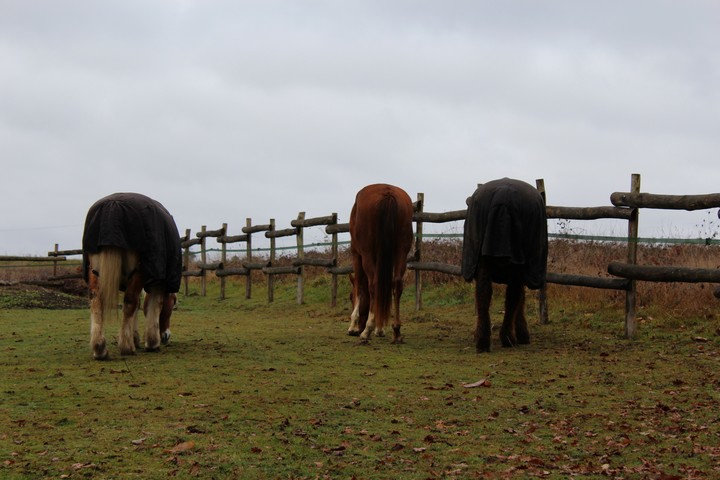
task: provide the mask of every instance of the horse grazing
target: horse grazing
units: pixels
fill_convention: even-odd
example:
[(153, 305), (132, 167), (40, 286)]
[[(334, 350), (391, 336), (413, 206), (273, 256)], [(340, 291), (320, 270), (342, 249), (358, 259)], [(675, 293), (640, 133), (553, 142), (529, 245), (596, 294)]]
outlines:
[(506, 284), (505, 311), (500, 337), (503, 346), (508, 347), (531, 342), (524, 313), (525, 297), (525, 286), (536, 290), (545, 284), (548, 246), (546, 213), (543, 198), (535, 188), (522, 181), (506, 178), (502, 178), (479, 186), (471, 197), (465, 222), (462, 261), (462, 275), (466, 281), (476, 280), (476, 292), (477, 323), (475, 333), (476, 348), (478, 352), (490, 351), (490, 335), (491, 327), (489, 309), (492, 296), (492, 282)]
[(373, 184), (365, 187), (358, 192), (350, 216), (351, 253), (355, 275), (350, 277), (353, 285), (351, 296), (353, 307), (348, 334), (355, 336), (359, 335), (363, 341), (367, 341), (373, 329), (378, 336), (384, 336), (384, 327), (389, 316), (394, 292), (394, 301), (395, 313), (393, 325), (393, 343), (402, 343), (399, 303), (403, 288), (403, 277), (406, 270), (407, 257), (413, 238), (412, 226), (413, 206), (410, 198), (405, 191), (395, 186), (384, 184)]
[(159, 202), (138, 193), (116, 193), (98, 200), (89, 210), (86, 218), (83, 237), (83, 276), (89, 287), (91, 327), (90, 345), (94, 358), (100, 361), (109, 357), (103, 330), (104, 324), (116, 307), (118, 290), (124, 291), (122, 322), (118, 339), (119, 350), (122, 355), (134, 354), (141, 345), (137, 318), (142, 290), (147, 292), (143, 307), (147, 324), (145, 334), (145, 348), (149, 351), (158, 350), (160, 343), (167, 344), (170, 337), (170, 317), (177, 299), (175, 293), (179, 290), (182, 268), (182, 261), (179, 234), (173, 218)]

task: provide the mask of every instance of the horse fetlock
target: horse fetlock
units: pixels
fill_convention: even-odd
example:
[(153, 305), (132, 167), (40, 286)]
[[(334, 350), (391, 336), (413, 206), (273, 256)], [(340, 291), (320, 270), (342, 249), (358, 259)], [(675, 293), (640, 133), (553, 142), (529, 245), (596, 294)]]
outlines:
[(371, 336), (372, 328), (372, 327), (367, 326), (360, 335), (360, 339), (365, 342), (367, 342)]
[(375, 327), (375, 332), (374, 332), (376, 336), (380, 337), (384, 337), (385, 335), (384, 328)]
[(395, 344), (399, 344), (404, 343), (404, 339), (400, 332), (400, 326), (393, 326), (393, 339), (392, 343)]
[(359, 329), (355, 329), (351, 328), (347, 332), (349, 336), (359, 336), (361, 333)]

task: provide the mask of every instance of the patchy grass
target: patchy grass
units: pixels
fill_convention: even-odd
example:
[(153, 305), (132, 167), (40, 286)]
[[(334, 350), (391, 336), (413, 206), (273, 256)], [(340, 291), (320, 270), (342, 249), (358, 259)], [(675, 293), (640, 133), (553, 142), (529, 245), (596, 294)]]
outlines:
[[(217, 284), (211, 283), (207, 297), (183, 297), (173, 318), (173, 343), (159, 352), (120, 358), (115, 344), (110, 347), (111, 361), (97, 362), (90, 358), (87, 310), (0, 310), (0, 478), (157, 478), (198, 476), (204, 478), (566, 478), (573, 475), (585, 478), (706, 478), (720, 476), (720, 342), (713, 319), (644, 317), (636, 341), (622, 339), (622, 311), (611, 302), (603, 308), (551, 302), (551, 324), (542, 326), (531, 320), (532, 345), (511, 349), (501, 349), (495, 332), (492, 353), (477, 355), (472, 345), (473, 304), (466, 285), (428, 286), (422, 311), (416, 314), (409, 286), (403, 302), (405, 345), (391, 345), (388, 338), (374, 338), (367, 346), (346, 335), (348, 305), (330, 309), (327, 282), (317, 280), (309, 286), (306, 305), (295, 305), (293, 282), (279, 284), (273, 305), (267, 305), (264, 287), (255, 287), (253, 300), (245, 300), (243, 283), (228, 282), (229, 299), (217, 301)], [(497, 294), (493, 310), (496, 325), (501, 320), (502, 296)], [(111, 323), (108, 338), (117, 334), (118, 323)], [(339, 297), (347, 299), (347, 285), (343, 283)], [(462, 385), (486, 380), (473, 389)], [(534, 305), (528, 305), (529, 317), (534, 318)]]

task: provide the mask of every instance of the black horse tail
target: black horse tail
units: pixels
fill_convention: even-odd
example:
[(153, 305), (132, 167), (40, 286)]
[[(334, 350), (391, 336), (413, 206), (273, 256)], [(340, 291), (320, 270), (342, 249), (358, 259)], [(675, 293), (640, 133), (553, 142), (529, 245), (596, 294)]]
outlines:
[(378, 215), (378, 234), (376, 238), (377, 243), (376, 274), (376, 286), (374, 294), (375, 300), (375, 321), (377, 329), (383, 328), (389, 316), (392, 303), (392, 291), (396, 245), (396, 230), (398, 214), (398, 206), (396, 198), (387, 194), (379, 204)]

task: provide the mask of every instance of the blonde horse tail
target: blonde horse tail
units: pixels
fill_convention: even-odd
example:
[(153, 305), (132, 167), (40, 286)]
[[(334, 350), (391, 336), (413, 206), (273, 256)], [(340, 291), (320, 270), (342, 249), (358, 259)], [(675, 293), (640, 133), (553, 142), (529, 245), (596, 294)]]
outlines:
[(109, 316), (113, 310), (117, 313), (117, 295), (119, 290), (122, 271), (122, 263), (123, 257), (121, 249), (114, 247), (103, 247), (99, 254), (98, 259), (97, 271), (99, 276), (98, 295), (100, 299), (102, 311), (102, 318), (105, 320), (109, 319)]

